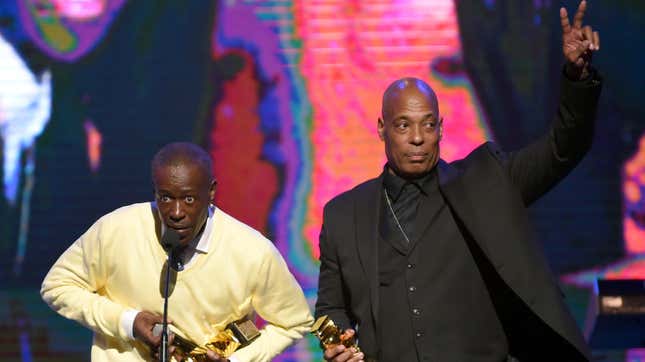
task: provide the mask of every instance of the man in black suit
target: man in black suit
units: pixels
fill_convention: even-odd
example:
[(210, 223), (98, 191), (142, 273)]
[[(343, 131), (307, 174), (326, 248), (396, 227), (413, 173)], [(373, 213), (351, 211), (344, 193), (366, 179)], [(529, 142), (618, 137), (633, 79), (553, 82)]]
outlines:
[(571, 171), (590, 147), (597, 102), (600, 92), (600, 78), (590, 66), (591, 53), (599, 49), (599, 37), (590, 27), (581, 25), (587, 2), (581, 1), (571, 26), (565, 8), (560, 10), (563, 33), (563, 51), (566, 61), (562, 79), (560, 104), (550, 131), (537, 141), (513, 153), (504, 153), (493, 143), (484, 143), (462, 160), (446, 163), (438, 157), (443, 123), (437, 99), (432, 89), (420, 79), (404, 78), (393, 82), (384, 93), (378, 133), (385, 146), (387, 161), (382, 174), (336, 197), (325, 206), (320, 240), (321, 262), (316, 316), (327, 315), (344, 330), (343, 339), (356, 335), (361, 351), (339, 345), (328, 347), (324, 352), (324, 359), (337, 362), (366, 360), (393, 361), (587, 361), (591, 354), (563, 300), (562, 295), (536, 243), (526, 208)]

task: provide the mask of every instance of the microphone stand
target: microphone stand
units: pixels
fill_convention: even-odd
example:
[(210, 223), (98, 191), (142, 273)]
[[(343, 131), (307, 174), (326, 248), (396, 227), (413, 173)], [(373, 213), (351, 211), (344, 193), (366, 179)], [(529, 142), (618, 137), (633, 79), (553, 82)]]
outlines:
[(180, 245), (180, 237), (178, 233), (171, 229), (167, 229), (164, 233), (162, 237), (161, 243), (163, 247), (167, 252), (166, 272), (164, 284), (164, 290), (163, 294), (164, 300), (164, 306), (162, 323), (161, 340), (160, 361), (165, 362), (169, 362), (168, 349), (169, 342), (168, 327), (168, 309), (169, 289), (170, 271), (171, 267), (177, 271), (183, 269), (183, 265), (181, 263), (176, 257), (177, 250)]
[(166, 268), (166, 273), (164, 287), (164, 305), (162, 326), (161, 341), (160, 362), (169, 362), (168, 351), (168, 344), (169, 344), (167, 315), (168, 305), (169, 284), (171, 264), (173, 260), (174, 248), (171, 248), (168, 253), (168, 256)]

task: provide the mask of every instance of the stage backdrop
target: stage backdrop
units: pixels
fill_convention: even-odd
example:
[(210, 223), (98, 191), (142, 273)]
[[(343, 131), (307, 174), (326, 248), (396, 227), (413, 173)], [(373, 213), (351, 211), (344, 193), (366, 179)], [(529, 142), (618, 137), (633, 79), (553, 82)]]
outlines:
[[(322, 206), (333, 196), (380, 173), (385, 160), (376, 129), (382, 91), (391, 81), (407, 75), (425, 79), (437, 92), (445, 124), (441, 152), (446, 161), (461, 158), (484, 140), (494, 140), (510, 151), (541, 135), (555, 112), (562, 61), (558, 9), (563, 4), (573, 12), (577, 2), (546, 0), (521, 1), (319, 0), (140, 1), (128, 0), (5, 0), (0, 3), (0, 277), (0, 359), (4, 361), (88, 361), (91, 333), (50, 311), (37, 294), (43, 277), (56, 258), (100, 216), (124, 204), (152, 200), (149, 159), (160, 146), (171, 141), (196, 141), (211, 153), (218, 182), (216, 205), (274, 240), (305, 292), (313, 310), (315, 304)], [(582, 328), (593, 281), (597, 278), (645, 277), (645, 137), (645, 107), (641, 97), (645, 84), (642, 41), (645, 36), (645, 5), (637, 1), (590, 1), (587, 21), (600, 30), (602, 46), (594, 62), (605, 77), (594, 148), (582, 163), (563, 183), (532, 207), (532, 215), (551, 266), (559, 276), (569, 304)], [(311, 336), (281, 355), (281, 361), (321, 360), (318, 344)], [(593, 352), (597, 361), (644, 361), (642, 350)]]

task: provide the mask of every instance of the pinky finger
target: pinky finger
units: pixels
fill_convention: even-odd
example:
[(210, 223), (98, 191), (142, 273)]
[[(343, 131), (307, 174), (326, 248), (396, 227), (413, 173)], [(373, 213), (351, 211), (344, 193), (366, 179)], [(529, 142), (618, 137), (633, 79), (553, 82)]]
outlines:
[(600, 42), (599, 33), (596, 31), (594, 31), (593, 34), (593, 43), (595, 47), (595, 50), (599, 50), (600, 48)]

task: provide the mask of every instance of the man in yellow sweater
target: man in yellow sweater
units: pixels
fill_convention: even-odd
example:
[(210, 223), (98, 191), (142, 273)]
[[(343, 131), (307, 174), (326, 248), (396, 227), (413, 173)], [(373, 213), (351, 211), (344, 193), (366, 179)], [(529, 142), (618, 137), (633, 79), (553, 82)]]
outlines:
[[(176, 333), (203, 346), (232, 322), (256, 312), (267, 322), (258, 338), (229, 357), (231, 361), (268, 361), (309, 331), (312, 317), (302, 291), (274, 245), (258, 232), (212, 205), (216, 183), (212, 173), (212, 162), (209, 155), (198, 146), (188, 143), (172, 143), (162, 148), (154, 157), (151, 166), (156, 201), (129, 205), (103, 216), (64, 252), (45, 277), (41, 291), (42, 298), (59, 314), (77, 321), (93, 331), (92, 361), (149, 361), (158, 350), (160, 338), (152, 333), (155, 324), (160, 323), (163, 310), (163, 270), (167, 256), (159, 240), (166, 230), (173, 229), (180, 235), (180, 246), (178, 256), (183, 267), (176, 275), (169, 299), (168, 316)], [(223, 361), (228, 360), (209, 351), (208, 360)]]

